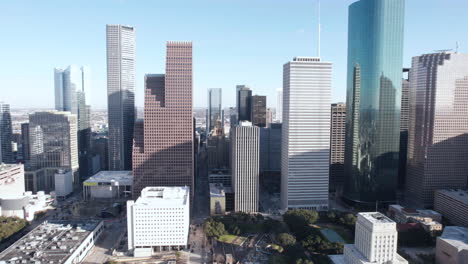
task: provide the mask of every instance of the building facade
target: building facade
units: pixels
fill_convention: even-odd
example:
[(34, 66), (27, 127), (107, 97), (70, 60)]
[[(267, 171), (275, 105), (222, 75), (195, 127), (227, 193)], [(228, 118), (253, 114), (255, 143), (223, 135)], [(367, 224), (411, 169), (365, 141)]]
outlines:
[(190, 188), (186, 186), (184, 187), (146, 187), (141, 192), (141, 196), (135, 201), (127, 201), (127, 219), (128, 241), (128, 250), (133, 251), (135, 257), (151, 256), (154, 252), (164, 250), (178, 249), (187, 245), (188, 239), (190, 219)]
[(132, 167), (132, 155), (133, 133), (135, 118), (135, 101), (134, 97), (135, 87), (135, 30), (132, 26), (114, 25), (106, 25), (107, 55), (107, 84), (108, 106), (109, 144), (109, 170), (130, 170)]
[(24, 162), (26, 162), (30, 160), (30, 152), (29, 133), (29, 123), (22, 123), (21, 126), (21, 142), (22, 158)]
[(12, 128), (11, 116), (10, 109), (10, 105), (0, 101), (0, 162), (7, 163), (14, 163), (14, 158), (12, 144), (13, 137)]
[(193, 195), (194, 179), (194, 143), (192, 111), (192, 43), (184, 41), (171, 41), (167, 43), (166, 68), (166, 74), (146, 74), (145, 79), (145, 92), (144, 121), (138, 121), (135, 125), (135, 138), (133, 150), (134, 198), (139, 196), (142, 189), (148, 186), (190, 186)]
[(444, 218), (448, 220), (450, 223), (468, 228), (468, 218), (466, 217), (468, 214), (468, 190), (435, 190), (434, 206), (434, 210), (442, 214)]
[(15, 197), (22, 196), (25, 191), (25, 181), (24, 166), (21, 164), (6, 164), (0, 163), (0, 199), (8, 197)]
[(344, 166), (345, 140), (346, 124), (346, 104), (342, 103), (331, 104), (331, 111), (330, 144), (330, 192), (342, 192), (344, 181), (344, 173), (345, 175)]
[(281, 89), (277, 89), (276, 100), (276, 109), (275, 120), (280, 123), (282, 123), (283, 104), (283, 90)]
[(403, 68), (403, 74), (407, 73), (409, 77), (403, 77), (402, 81), (401, 102), (400, 130), (400, 139), (399, 162), (399, 170), (398, 189), (400, 190), (404, 189), (404, 186), (406, 178), (407, 153), (408, 145), (408, 138), (409, 116), (409, 92), (410, 88), (409, 75), (410, 68)]
[(332, 64), (313, 57), (296, 57), (293, 61), (286, 63), (283, 68), (283, 111), (281, 165), (281, 201), (283, 209), (294, 208), (305, 208), (322, 210), (328, 208), (329, 170), (330, 140), (330, 113)]
[(232, 181), (232, 185), (235, 196), (235, 203), (234, 207), (235, 211), (248, 212), (246, 213), (258, 212), (259, 204), (259, 160), (260, 142), (259, 144), (260, 130), (258, 127), (252, 126), (250, 122), (241, 122), (239, 125), (231, 129), (230, 139), (231, 143), (231, 159)]
[(401, 91), (403, 55), (404, 0), (360, 0), (349, 6), (348, 34), (347, 113), (346, 134), (344, 198), (350, 202), (365, 206), (375, 205), (376, 201), (383, 202), (390, 202), (395, 200), (398, 180)]
[(237, 120), (239, 124), (242, 121), (251, 121), (251, 117), (252, 109), (251, 102), (252, 92), (248, 86), (242, 85), (238, 85), (236, 88), (237, 95), (236, 96), (237, 104), (236, 102), (237, 108)]
[(410, 75), (411, 82), (410, 87), (410, 122), (408, 142), (408, 154), (406, 184), (406, 199), (409, 204), (421, 207), (432, 207), (434, 200), (434, 190), (439, 189), (465, 188), (467, 184), (468, 158), (468, 109), (466, 105), (468, 98), (468, 54), (454, 53), (448, 53), (444, 52), (413, 57)]
[(253, 95), (255, 96), (251, 96), (251, 119), (252, 125), (260, 127), (266, 127), (267, 123), (267, 117), (266, 100), (266, 96)]
[(282, 127), (282, 123), (272, 123), (264, 128), (260, 128), (260, 172), (281, 172), (281, 149)]
[(468, 264), (468, 228), (465, 228), (457, 226), (447, 226), (444, 230), (442, 235), (436, 239), (436, 252), (435, 257), (436, 263), (443, 264)]
[(208, 114), (206, 122), (207, 126), (207, 134), (211, 133), (210, 132), (214, 127), (217, 122), (220, 122), (223, 127), (224, 125), (224, 119), (222, 105), (222, 92), (221, 88), (212, 88), (208, 90)]

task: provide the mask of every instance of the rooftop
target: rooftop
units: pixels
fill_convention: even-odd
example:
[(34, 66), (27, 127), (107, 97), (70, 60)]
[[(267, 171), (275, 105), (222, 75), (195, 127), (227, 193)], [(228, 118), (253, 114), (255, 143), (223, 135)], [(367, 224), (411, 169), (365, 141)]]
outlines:
[(84, 183), (84, 185), (91, 183), (107, 182), (112, 183), (116, 183), (119, 185), (133, 185), (133, 175), (132, 171), (100, 171), (86, 180)]
[(372, 223), (380, 223), (378, 224), (387, 223), (395, 223), (394, 221), (382, 214), (378, 212), (366, 212), (364, 213), (359, 213), (358, 216), (360, 215), (361, 216)]
[(445, 189), (443, 190), (439, 190), (435, 191), (446, 195), (449, 196), (454, 199), (466, 204), (468, 204), (468, 190), (457, 190), (449, 189)]
[(210, 188), (210, 197), (225, 197), (225, 192), (224, 187), (222, 183), (211, 183), (209, 184)]
[(459, 249), (463, 249), (468, 250), (468, 228), (461, 227), (457, 226), (446, 226), (444, 230), (442, 235), (439, 237)]
[(12, 164), (0, 163), (0, 172), (6, 170), (10, 170), (10, 169), (23, 166), (22, 164)]
[(176, 206), (185, 205), (188, 203), (189, 193), (189, 189), (188, 185), (183, 187), (147, 187), (141, 191), (141, 195), (134, 204), (148, 205), (167, 206)]
[(88, 220), (84, 221), (63, 221), (45, 222), (38, 226), (0, 254), (0, 260), (6, 261), (2, 263), (50, 263), (59, 264), (64, 263), (81, 244), (83, 240), (97, 228), (100, 222), (96, 220)]

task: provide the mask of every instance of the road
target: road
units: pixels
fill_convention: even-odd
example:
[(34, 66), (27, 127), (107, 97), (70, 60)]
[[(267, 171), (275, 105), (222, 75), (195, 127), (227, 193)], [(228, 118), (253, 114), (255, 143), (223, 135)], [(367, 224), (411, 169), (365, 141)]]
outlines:
[(104, 229), (103, 232), (97, 241), (94, 247), (86, 257), (83, 262), (85, 264), (94, 264), (105, 263), (112, 255), (112, 251), (118, 241), (117, 241), (123, 230), (125, 230), (126, 221), (123, 221), (122, 217), (121, 221), (117, 220), (112, 222), (109, 226)]

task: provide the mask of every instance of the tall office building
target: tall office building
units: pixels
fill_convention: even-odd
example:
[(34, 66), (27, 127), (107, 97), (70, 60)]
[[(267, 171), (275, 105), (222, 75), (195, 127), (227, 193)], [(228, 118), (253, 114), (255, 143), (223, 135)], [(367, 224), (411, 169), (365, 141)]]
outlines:
[(77, 117), (69, 112), (48, 111), (36, 112), (29, 115), (29, 135), (31, 164), (26, 168), (30, 173), (26, 173), (27, 191), (43, 191), (48, 192), (53, 191), (55, 187), (54, 178), (55, 173), (59, 170), (64, 170), (71, 171), (71, 175), (75, 184), (79, 184), (79, 177), (78, 173), (79, 165), (78, 161), (77, 124)]
[(404, 0), (360, 0), (349, 6), (348, 54), (347, 111), (345, 158), (345, 177), (344, 198), (349, 201), (364, 206), (375, 205), (376, 201), (387, 202), (395, 200), (398, 178), (398, 167), (401, 95), (404, 16)]
[(243, 121), (251, 121), (251, 111), (252, 113), (251, 100), (252, 92), (248, 86), (242, 85), (237, 85), (236, 90), (237, 93), (236, 98), (236, 103), (238, 115), (237, 114), (238, 120), (238, 122)]
[(235, 107), (230, 107), (229, 110), (230, 126), (231, 127), (232, 127), (238, 124), (237, 119), (237, 109), (233, 108)]
[(297, 57), (283, 66), (283, 113), (281, 163), (281, 200), (283, 209), (294, 208), (305, 208), (321, 210), (328, 208), (330, 137), (330, 114), (332, 63), (323, 61), (319, 58), (309, 57)]
[(217, 121), (220, 121), (222, 127), (223, 125), (224, 127), (224, 119), (222, 105), (222, 92), (221, 88), (212, 88), (208, 90), (208, 113), (206, 122), (207, 126), (207, 133), (209, 133), (214, 127)]
[(14, 159), (12, 145), (13, 136), (12, 133), (12, 126), (10, 109), (10, 105), (0, 101), (0, 163), (14, 163)]
[(134, 27), (118, 25), (106, 25), (107, 45), (107, 82), (108, 104), (109, 145), (109, 170), (130, 170), (132, 167), (132, 155), (133, 133), (135, 118), (135, 104), (134, 100), (135, 82), (135, 32)]
[(21, 126), (21, 135), (22, 153), (22, 157), (25, 162), (30, 160), (30, 151), (29, 132), (29, 123), (22, 123)]
[(189, 186), (193, 195), (194, 181), (194, 156), (192, 106), (192, 42), (180, 41), (168, 41), (167, 45), (166, 64), (166, 74), (149, 74), (145, 76), (145, 92), (144, 121), (137, 122), (135, 126), (135, 141), (133, 149), (134, 197), (138, 197), (142, 189), (148, 186)]
[(336, 103), (331, 105), (331, 116), (330, 139), (330, 192), (341, 192), (344, 180), (344, 162), (345, 142), (346, 120), (346, 104), (342, 103)]
[(409, 74), (410, 68), (403, 68), (403, 74), (408, 73), (407, 77), (404, 76), (402, 80), (401, 103), (400, 128), (400, 136), (399, 159), (399, 170), (398, 189), (403, 189), (405, 183), (406, 175), (407, 154), (408, 140), (409, 113), (409, 88), (410, 90)]
[(254, 126), (249, 122), (241, 122), (239, 125), (231, 129), (230, 139), (231, 141), (231, 158), (232, 184), (235, 196), (234, 201), (234, 210), (249, 213), (254, 212), (258, 212), (259, 204), (259, 159), (260, 145), (259, 140), (260, 132), (260, 128)]
[(282, 122), (283, 104), (283, 90), (281, 89), (277, 89), (276, 102), (276, 112), (275, 119), (276, 121), (281, 123)]
[(266, 100), (266, 96), (255, 95), (250, 97), (251, 99), (251, 116), (250, 120), (254, 126), (262, 127), (266, 127), (267, 121)]
[(271, 123), (266, 127), (260, 129), (260, 172), (281, 172), (281, 149), (282, 127), (282, 123)]
[(444, 52), (413, 57), (410, 75), (410, 122), (408, 142), (408, 156), (406, 186), (406, 202), (422, 207), (432, 207), (434, 199), (434, 191), (438, 189), (464, 188), (467, 186), (468, 158), (468, 54), (454, 53), (448, 53)]

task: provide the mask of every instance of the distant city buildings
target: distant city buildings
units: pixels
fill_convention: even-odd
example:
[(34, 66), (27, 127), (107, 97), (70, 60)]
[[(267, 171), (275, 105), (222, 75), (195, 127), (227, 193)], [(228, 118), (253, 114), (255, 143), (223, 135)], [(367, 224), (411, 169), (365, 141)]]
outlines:
[(10, 105), (0, 101), (0, 162), (7, 163), (14, 163), (14, 159), (12, 145), (13, 141), (12, 128), (11, 118)]
[(450, 223), (468, 228), (468, 190), (455, 190), (436, 190), (434, 200), (434, 210), (442, 214)]
[(457, 226), (447, 226), (444, 230), (442, 235), (436, 239), (436, 252), (435, 257), (436, 263), (443, 264), (464, 264), (468, 263), (468, 228), (461, 227)]
[(193, 195), (194, 181), (194, 133), (192, 113), (192, 42), (182, 41), (167, 41), (166, 74), (146, 74), (145, 79), (145, 96), (144, 119), (135, 123), (135, 137), (133, 150), (134, 198), (138, 197), (142, 189), (148, 186), (189, 186)]
[(61, 169), (71, 171), (72, 182), (77, 185), (79, 181), (78, 145), (77, 140), (77, 117), (69, 112), (47, 111), (34, 113), (29, 115), (29, 136), (31, 162), (26, 168), (26, 190), (34, 192), (41, 191), (49, 192), (55, 190), (55, 183), (54, 178), (57, 171)]
[(107, 88), (108, 102), (109, 150), (109, 170), (130, 170), (132, 167), (132, 155), (133, 133), (135, 118), (135, 101), (134, 97), (135, 87), (135, 30), (132, 26), (114, 25), (106, 25), (107, 55)]
[(135, 257), (147, 257), (158, 251), (183, 248), (187, 246), (189, 232), (190, 216), (190, 187), (186, 186), (184, 187), (146, 187), (141, 192), (141, 196), (135, 201), (127, 201), (127, 208), (128, 250), (133, 251)]
[(235, 196), (234, 210), (244, 212), (250, 213), (259, 211), (259, 167), (260, 137), (260, 128), (254, 126), (249, 122), (241, 122), (238, 126), (231, 128), (230, 136), (231, 146), (231, 159), (232, 181), (232, 185)]
[(212, 88), (208, 90), (208, 113), (206, 122), (207, 126), (207, 134), (209, 134), (214, 127), (216, 123), (217, 122), (221, 122), (220, 123), (223, 128), (224, 124), (224, 119), (222, 107), (222, 92), (221, 88)]
[(376, 201), (387, 202), (395, 201), (398, 180), (400, 133), (400, 117), (403, 53), (404, 13), (405, 0), (361, 0), (349, 5), (348, 43), (347, 120), (345, 160), (345, 174), (344, 198), (351, 203), (356, 203), (360, 206), (368, 206), (375, 205)]
[(332, 64), (315, 57), (297, 57), (283, 66), (283, 114), (281, 159), (281, 203), (283, 209), (294, 208), (302, 208), (324, 210), (328, 209), (330, 146), (330, 117)]
[(415, 206), (428, 208), (433, 206), (434, 200), (434, 191), (440, 189), (465, 188), (467, 184), (468, 160), (468, 110), (466, 106), (468, 98), (468, 54), (442, 52), (413, 57), (410, 75), (410, 90), (411, 94), (408, 145), (408, 157), (406, 181), (406, 202)]
[(375, 212), (371, 212), (367, 213), (359, 213), (356, 224), (355, 233), (355, 244), (346, 244), (344, 247), (344, 255), (335, 255), (329, 256), (334, 264), (357, 264), (378, 263), (407, 264), (407, 261), (397, 253), (397, 243), (398, 233), (396, 227), (396, 223), (381, 213)]
[(345, 140), (346, 124), (346, 104), (342, 103), (336, 103), (331, 105), (330, 149), (330, 182), (329, 184), (331, 192), (342, 192), (342, 188), (344, 183), (344, 173), (345, 175), (344, 166)]
[(276, 108), (275, 121), (282, 123), (283, 105), (283, 90), (281, 89), (277, 89), (276, 100)]
[(250, 102), (251, 108), (251, 119), (252, 125), (260, 127), (266, 127), (267, 121), (266, 97), (267, 96), (254, 95), (255, 96), (251, 96), (251, 104)]

